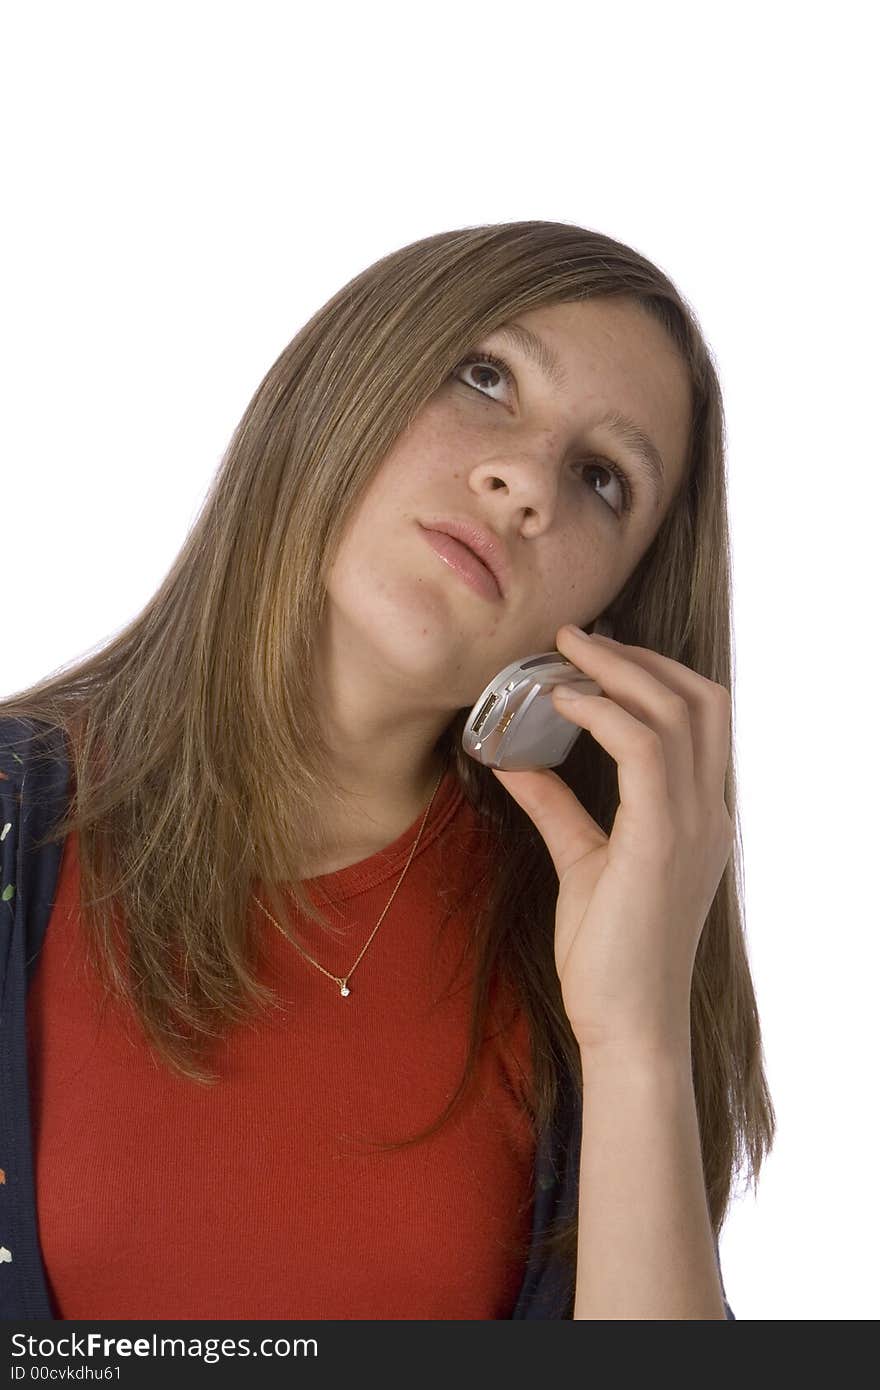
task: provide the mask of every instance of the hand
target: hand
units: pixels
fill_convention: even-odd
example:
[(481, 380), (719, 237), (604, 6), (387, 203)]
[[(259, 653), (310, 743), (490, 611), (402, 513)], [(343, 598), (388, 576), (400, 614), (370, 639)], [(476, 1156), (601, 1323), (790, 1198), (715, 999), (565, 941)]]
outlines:
[(559, 878), (555, 931), (555, 958), (565, 1010), (583, 1053), (614, 1048), (690, 1055), (690, 997), (693, 967), (700, 936), (734, 843), (734, 827), (723, 797), (729, 756), (731, 700), (728, 691), (682, 664), (644, 647), (626, 645), (563, 627), (555, 635), (558, 651), (600, 685), (604, 695), (579, 694), (566, 701), (554, 690), (551, 697), (558, 712), (588, 731), (617, 762), (620, 803), (608, 837), (560, 777), (550, 769), (493, 772), (534, 823), (546, 843)]

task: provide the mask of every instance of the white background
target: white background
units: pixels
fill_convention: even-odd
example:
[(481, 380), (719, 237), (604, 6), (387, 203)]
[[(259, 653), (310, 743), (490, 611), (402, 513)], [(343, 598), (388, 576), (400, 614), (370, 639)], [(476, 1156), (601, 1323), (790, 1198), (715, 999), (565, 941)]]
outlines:
[(628, 242), (662, 266), (693, 305), (716, 357), (726, 401), (735, 572), (737, 757), (745, 854), (747, 931), (779, 1131), (755, 1194), (741, 1190), (720, 1239), (726, 1292), (738, 1319), (873, 1319), (877, 1317), (877, 839), (876, 624), (878, 224), (871, 205), (878, 130), (868, 4), (405, 5), (195, 4), (79, 3), (3, 6), (2, 490), (3, 611), (0, 693), (8, 695), (101, 643), (139, 611), (172, 564), (235, 425), (263, 374), (308, 317), (350, 277), (397, 246), (457, 226), (533, 218), (577, 222)]

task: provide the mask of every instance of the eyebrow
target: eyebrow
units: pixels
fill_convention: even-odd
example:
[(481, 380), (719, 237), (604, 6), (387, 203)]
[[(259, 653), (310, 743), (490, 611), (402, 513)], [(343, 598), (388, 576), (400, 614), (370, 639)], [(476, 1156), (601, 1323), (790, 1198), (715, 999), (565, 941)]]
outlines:
[[(653, 492), (655, 510), (661, 506), (665, 473), (662, 456), (651, 438), (631, 419), (615, 409), (611, 409), (593, 423), (598, 428), (604, 428), (623, 445), (638, 464)], [(518, 348), (525, 357), (536, 366), (551, 383), (562, 391), (568, 384), (568, 375), (560, 358), (546, 342), (526, 327), (513, 320), (492, 331)]]

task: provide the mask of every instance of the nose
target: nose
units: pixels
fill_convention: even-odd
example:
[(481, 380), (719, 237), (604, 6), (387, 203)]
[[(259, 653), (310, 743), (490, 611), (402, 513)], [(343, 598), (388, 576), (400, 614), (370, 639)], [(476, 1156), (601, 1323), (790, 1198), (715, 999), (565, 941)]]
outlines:
[(527, 517), (541, 516), (548, 525), (553, 516), (559, 487), (559, 462), (552, 443), (535, 443), (532, 449), (519, 448), (515, 453), (509, 451), (502, 460), (488, 460), (476, 466), (472, 480), (479, 491), (488, 486), (494, 493), (505, 488), (514, 506), (523, 510)]

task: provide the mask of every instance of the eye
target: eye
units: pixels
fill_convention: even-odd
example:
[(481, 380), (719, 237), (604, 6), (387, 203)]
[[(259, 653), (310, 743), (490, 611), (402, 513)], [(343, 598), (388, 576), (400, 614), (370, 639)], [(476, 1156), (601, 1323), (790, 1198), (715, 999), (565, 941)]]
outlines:
[[(484, 368), (487, 364), (495, 369), (502, 378), (506, 386), (511, 387), (514, 383), (513, 373), (508, 364), (502, 359), (489, 353), (483, 353), (478, 356), (470, 356), (463, 359), (456, 365), (451, 375), (456, 376), (464, 367), (479, 364)], [(471, 389), (480, 390), (482, 388), (471, 386)], [(470, 387), (470, 383), (461, 383)]]
[[(632, 510), (634, 503), (634, 488), (626, 471), (613, 461), (600, 456), (594, 461), (587, 462), (582, 472), (584, 477), (596, 469), (609, 474), (617, 481), (621, 494), (621, 504), (617, 507), (601, 498), (613, 513), (619, 516), (627, 514)], [(452, 370), (449, 377), (457, 379), (458, 373), (466, 367), (477, 368), (476, 376), (485, 376), (488, 369), (494, 369), (502, 378), (505, 385), (511, 388), (515, 383), (513, 373), (507, 362), (494, 354), (484, 352), (464, 357)], [(470, 382), (461, 382), (466, 388), (485, 395), (482, 385), (475, 385)], [(488, 396), (489, 400), (497, 400), (495, 396)]]
[(584, 477), (597, 467), (600, 472), (610, 473), (618, 482), (622, 499), (618, 509), (608, 504), (617, 515), (627, 515), (632, 509), (634, 501), (632, 486), (627, 474), (618, 465), (611, 461), (604, 458), (596, 462), (589, 462), (584, 465)]

